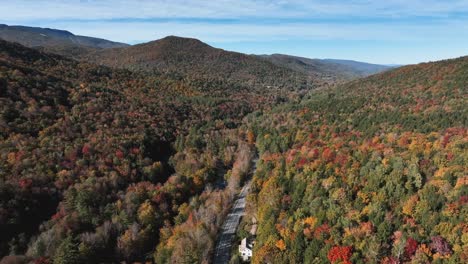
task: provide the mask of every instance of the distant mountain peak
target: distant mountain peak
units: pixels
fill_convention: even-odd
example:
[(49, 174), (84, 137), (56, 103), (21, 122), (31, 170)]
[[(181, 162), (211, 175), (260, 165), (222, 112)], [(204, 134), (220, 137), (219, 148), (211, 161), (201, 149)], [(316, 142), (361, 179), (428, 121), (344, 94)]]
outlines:
[(393, 68), (386, 65), (380, 65), (350, 60), (328, 59), (313, 59), (282, 54), (272, 54), (270, 55), (259, 55), (264, 59), (268, 60), (277, 65), (289, 68), (306, 74), (317, 75), (317, 74), (334, 79), (345, 81), (374, 74)]
[(171, 35), (163, 38), (145, 43), (140, 44), (134, 46), (158, 46), (162, 49), (175, 49), (173, 48), (182, 49), (189, 49), (210, 48), (214, 48), (207, 44), (197, 39), (193, 38), (188, 38), (176, 36)]
[(16, 42), (28, 47), (40, 48), (58, 54), (69, 56), (78, 56), (89, 52), (96, 49), (103, 49), (129, 46), (128, 44), (120, 43), (98, 38), (75, 35), (69, 31), (57, 29), (34, 27), (20, 26), (0, 24), (0, 39), (12, 42)]

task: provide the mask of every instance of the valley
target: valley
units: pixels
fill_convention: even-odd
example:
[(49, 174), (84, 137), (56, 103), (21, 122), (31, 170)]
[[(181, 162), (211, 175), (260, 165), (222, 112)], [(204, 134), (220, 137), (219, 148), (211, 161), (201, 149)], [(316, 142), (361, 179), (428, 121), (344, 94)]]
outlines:
[(468, 139), (468, 57), (397, 67), (342, 60), (322, 60), (283, 55), (250, 55), (218, 49), (196, 39), (171, 36), (142, 44), (132, 45), (75, 35), (67, 31), (0, 25), (0, 125), (0, 259), (4, 263), (242, 263), (237, 241), (248, 236), (252, 218), (258, 221), (251, 263), (465, 263), (468, 259), (467, 143)]

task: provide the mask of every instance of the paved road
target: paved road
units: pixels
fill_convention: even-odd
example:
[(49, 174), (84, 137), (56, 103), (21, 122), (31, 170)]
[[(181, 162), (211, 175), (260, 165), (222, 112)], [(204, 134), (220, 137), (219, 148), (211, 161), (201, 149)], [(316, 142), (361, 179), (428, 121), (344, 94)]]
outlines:
[[(246, 196), (249, 191), (251, 182), (249, 180), (244, 186), (238, 196), (234, 204), (223, 225), (216, 245), (214, 257), (213, 262), (215, 264), (224, 264), (229, 263), (231, 255), (232, 242), (234, 237), (241, 218), (244, 214), (246, 203)], [(253, 167), (252, 174), (255, 172), (256, 166), (256, 159), (252, 161), (254, 165)]]
[(237, 198), (232, 208), (225, 221), (221, 230), (221, 234), (219, 235), (217, 244), (215, 249), (215, 253), (213, 263), (216, 264), (224, 264), (229, 263), (231, 250), (232, 246), (232, 241), (235, 236), (237, 228), (239, 224), (240, 220), (243, 215), (245, 210), (246, 200), (246, 196), (248, 193), (250, 186), (250, 182), (248, 182), (242, 189)]

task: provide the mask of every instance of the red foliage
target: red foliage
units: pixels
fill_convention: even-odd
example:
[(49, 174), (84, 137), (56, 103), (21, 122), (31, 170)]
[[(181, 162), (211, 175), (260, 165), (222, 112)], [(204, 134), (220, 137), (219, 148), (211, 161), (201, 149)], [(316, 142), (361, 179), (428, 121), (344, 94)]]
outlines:
[(308, 227), (304, 229), (303, 232), (304, 236), (308, 239), (312, 239), (312, 232), (310, 228)]
[(119, 150), (117, 150), (115, 154), (119, 159), (123, 159), (124, 158), (124, 154), (123, 151)]
[(450, 161), (454, 158), (454, 154), (452, 152), (448, 152), (447, 155), (447, 160)]
[(18, 151), (15, 156), (15, 158), (17, 162), (21, 160), (23, 157), (25, 153), (24, 151)]
[(468, 195), (464, 195), (459, 198), (459, 203), (460, 205), (464, 205), (464, 204), (468, 203)]
[(40, 257), (34, 260), (34, 264), (49, 264), (50, 262), (48, 258), (44, 257)]
[(352, 247), (350, 246), (333, 246), (328, 253), (327, 257), (331, 263), (341, 262), (345, 264), (351, 264), (350, 260), (349, 260), (352, 254)]
[(315, 229), (314, 233), (314, 237), (317, 239), (321, 238), (322, 236), (322, 234), (328, 234), (330, 232), (330, 228), (328, 224), (324, 223), (326, 224), (323, 224)]
[(300, 168), (302, 167), (308, 162), (306, 158), (301, 158), (297, 164), (297, 167)]
[(329, 162), (333, 161), (334, 157), (335, 157), (335, 153), (329, 148), (327, 147), (323, 150), (322, 157), (325, 161)]
[(445, 148), (447, 144), (448, 144), (452, 135), (448, 134), (445, 134), (442, 139), (442, 147)]
[(341, 167), (344, 167), (346, 164), (348, 160), (348, 155), (340, 154), (342, 155), (338, 155), (337, 158), (337, 163), (341, 165)]
[(90, 148), (89, 144), (85, 144), (82, 149), (82, 153), (85, 155), (89, 155), (90, 153), (91, 146)]
[(131, 153), (134, 154), (135, 154), (135, 155), (140, 153), (140, 149), (136, 147), (135, 147), (131, 149)]
[(319, 151), (316, 147), (312, 152), (312, 156), (314, 159), (318, 157), (319, 155)]
[(416, 251), (418, 246), (418, 242), (412, 238), (411, 237), (407, 239), (405, 247), (405, 256), (409, 258), (414, 255), (414, 254)]
[(161, 192), (157, 193), (157, 194), (153, 196), (152, 201), (153, 201), (158, 204), (166, 201), (166, 197), (165, 193)]
[(20, 179), (18, 183), (19, 185), (22, 189), (26, 189), (30, 187), (31, 187), (32, 183), (32, 179), (26, 178), (28, 179)]

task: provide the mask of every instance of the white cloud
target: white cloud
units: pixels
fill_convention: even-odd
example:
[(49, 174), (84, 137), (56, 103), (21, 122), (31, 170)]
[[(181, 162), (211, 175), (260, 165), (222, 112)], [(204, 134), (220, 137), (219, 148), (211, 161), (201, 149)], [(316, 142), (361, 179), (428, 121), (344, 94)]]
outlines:
[(468, 0), (460, 0), (443, 1), (439, 0), (358, 0), (343, 1), (333, 0), (283, 0), (279, 1), (267, 0), (208, 0), (157, 0), (153, 1), (147, 0), (54, 0), (0, 0), (0, 18), (4, 21), (20, 21), (70, 19), (108, 19), (131, 18), (243, 18), (247, 17), (256, 18), (301, 18), (339, 16), (364, 17), (378, 17), (431, 16), (439, 16), (443, 17), (454, 12), (468, 12)]
[[(329, 57), (334, 57), (335, 52), (348, 52), (339, 57), (356, 54), (372, 62), (377, 58), (398, 59), (397, 63), (424, 60), (420, 58), (440, 58), (449, 54), (467, 55), (468, 51), (466, 46), (468, 27), (468, 0), (276, 0), (129, 0), (0, 0), (0, 23), (57, 28), (68, 30), (76, 34), (98, 37), (122, 42), (133, 43), (149, 41), (171, 35), (194, 37), (221, 47), (238, 47), (234, 43), (267, 43), (273, 52), (281, 52), (282, 43), (301, 43), (304, 47), (315, 41), (330, 43), (342, 42), (340, 49), (330, 50)], [(356, 41), (366, 41), (366, 46), (360, 49), (362, 53), (356, 53), (356, 49), (349, 50), (347, 44)], [(378, 42), (386, 47), (386, 51), (373, 44)], [(287, 44), (286, 52), (297, 52)], [(303, 48), (304, 56), (311, 54)], [(262, 45), (260, 52), (269, 48)], [(327, 52), (327, 43), (321, 50)], [(391, 47), (394, 42), (399, 47)], [(397, 51), (410, 50), (405, 53)]]
[(274, 24), (270, 25), (246, 24), (226, 24), (167, 22), (118, 22), (56, 23), (54, 27), (68, 30), (76, 34), (98, 37), (129, 43), (148, 41), (161, 38), (170, 35), (174, 35), (198, 38), (207, 42), (219, 42), (266, 41), (299, 39), (306, 40), (348, 40), (393, 41), (430, 41), (436, 39), (446, 39), (452, 41), (463, 38), (458, 32), (468, 32), (468, 25), (462, 21), (454, 21), (437, 24), (417, 25), (369, 23), (361, 24), (305, 23)]

